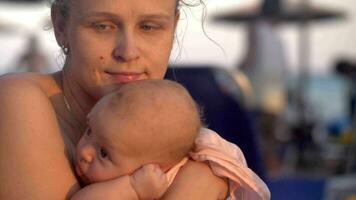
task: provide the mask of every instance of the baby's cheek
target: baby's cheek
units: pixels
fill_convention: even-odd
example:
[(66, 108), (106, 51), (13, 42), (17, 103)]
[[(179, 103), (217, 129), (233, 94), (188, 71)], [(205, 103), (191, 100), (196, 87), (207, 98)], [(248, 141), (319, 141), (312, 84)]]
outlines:
[(104, 169), (100, 168), (102, 169), (94, 168), (96, 169), (92, 169), (92, 171), (90, 173), (90, 180), (92, 180), (94, 182), (99, 182), (106, 181), (117, 177), (114, 176), (114, 174), (110, 173), (110, 170)]
[(91, 165), (86, 172), (85, 175), (91, 183), (98, 182), (102, 180), (103, 179), (102, 176), (103, 176), (100, 169), (98, 169), (95, 165)]

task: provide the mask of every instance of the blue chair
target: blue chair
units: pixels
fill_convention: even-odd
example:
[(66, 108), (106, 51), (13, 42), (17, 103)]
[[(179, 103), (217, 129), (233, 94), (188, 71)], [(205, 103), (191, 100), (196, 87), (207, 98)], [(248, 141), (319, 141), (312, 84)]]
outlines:
[(271, 194), (271, 199), (274, 200), (321, 200), (325, 198), (324, 195), (325, 189), (326, 179), (322, 177), (292, 176), (287, 177), (283, 177), (271, 179), (266, 182), (270, 190)]
[(249, 112), (244, 107), (241, 98), (241, 90), (231, 74), (220, 68), (205, 66), (178, 66), (168, 68), (165, 78), (178, 82), (186, 87), (194, 99), (202, 109), (203, 113), (203, 121), (208, 127), (218, 133), (227, 140), (239, 146), (243, 152), (246, 158), (249, 167), (263, 179), (266, 177), (257, 143), (256, 132), (252, 118)]

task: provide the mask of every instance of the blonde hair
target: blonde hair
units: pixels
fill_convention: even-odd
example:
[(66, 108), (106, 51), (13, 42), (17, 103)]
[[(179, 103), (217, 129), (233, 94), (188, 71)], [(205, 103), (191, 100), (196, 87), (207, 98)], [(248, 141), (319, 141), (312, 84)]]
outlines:
[[(71, 0), (48, 0), (51, 6), (51, 9), (56, 9), (61, 13), (63, 17), (67, 17), (69, 15), (70, 11), (69, 2)], [(196, 0), (199, 2), (195, 3), (189, 2), (186, 0), (176, 0), (176, 4), (175, 9), (176, 7), (176, 12), (179, 13), (180, 7), (184, 6), (193, 7), (197, 6), (201, 4), (205, 5), (204, 4), (203, 0)]]

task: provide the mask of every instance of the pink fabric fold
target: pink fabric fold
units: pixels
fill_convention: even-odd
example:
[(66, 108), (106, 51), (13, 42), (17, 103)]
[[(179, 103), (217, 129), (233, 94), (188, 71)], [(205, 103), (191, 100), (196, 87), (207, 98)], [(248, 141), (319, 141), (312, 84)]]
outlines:
[(250, 200), (270, 200), (270, 191), (266, 185), (251, 169), (247, 167), (246, 161), (242, 152), (236, 145), (225, 140), (213, 131), (205, 128), (203, 128), (200, 133), (195, 142), (195, 148), (190, 153), (190, 157), (195, 160), (203, 162), (205, 161), (209, 163), (212, 170), (215, 175), (229, 179), (230, 199), (233, 200), (237, 199)]
[[(245, 200), (270, 200), (270, 191), (264, 182), (248, 167), (244, 156), (241, 150), (236, 145), (225, 140), (216, 133), (210, 129), (202, 128), (198, 136), (195, 141), (195, 147), (189, 154), (192, 159), (201, 162), (208, 162), (214, 174), (218, 176), (229, 180), (230, 200), (234, 200), (238, 199)], [(173, 181), (180, 168), (187, 162), (188, 158), (185, 158), (173, 167), (166, 173), (170, 185)]]
[(184, 158), (178, 163), (167, 171), (166, 174), (169, 185), (171, 185), (171, 184), (173, 181), (179, 170), (188, 160), (188, 158), (186, 157)]

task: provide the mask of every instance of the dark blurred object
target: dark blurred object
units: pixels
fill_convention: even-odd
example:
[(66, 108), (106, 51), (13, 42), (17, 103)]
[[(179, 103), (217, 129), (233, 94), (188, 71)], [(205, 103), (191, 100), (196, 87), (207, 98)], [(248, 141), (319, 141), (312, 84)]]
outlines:
[(336, 72), (342, 75), (344, 75), (350, 78), (356, 78), (356, 62), (353, 62), (349, 60), (345, 59), (341, 59), (336, 63), (335, 68)]
[(356, 198), (356, 174), (348, 174), (350, 175), (337, 176), (329, 179), (326, 184), (324, 200), (341, 200), (339, 199), (346, 200), (355, 200)]
[(351, 134), (351, 141), (352, 141), (349, 148), (351, 153), (347, 156), (346, 167), (346, 171), (349, 172), (356, 172), (356, 156), (354, 152), (356, 152), (356, 98), (356, 61), (352, 61), (347, 59), (341, 59), (336, 63), (335, 67), (335, 71), (340, 74), (344, 76), (350, 80), (350, 85), (351, 85), (349, 93), (349, 112), (350, 118), (352, 122), (353, 134)]
[(350, 89), (349, 108), (350, 112), (350, 116), (356, 123), (356, 62), (346, 59), (341, 59), (337, 61), (335, 65), (335, 69), (336, 73), (338, 73), (351, 80), (352, 87)]
[(312, 6), (305, 3), (305, 5), (302, 0), (297, 4), (287, 4), (288, 1), (280, 0), (266, 0), (259, 6), (255, 6), (251, 8), (247, 9), (236, 9), (232, 11), (219, 14), (214, 17), (214, 20), (219, 22), (236, 23), (247, 23), (253, 21), (264, 19), (271, 20), (281, 23), (305, 22), (314, 21), (327, 20), (334, 19), (343, 18), (344, 16), (343, 12), (332, 9), (322, 8), (319, 6)]
[(196, 66), (181, 66), (179, 67), (169, 68), (166, 74), (166, 78), (180, 83), (186, 87), (196, 102), (201, 106), (203, 113), (203, 118), (208, 128), (214, 130), (227, 140), (239, 146), (243, 152), (246, 158), (249, 167), (262, 178), (265, 178), (265, 171), (261, 159), (254, 122), (250, 114), (238, 99), (241, 91), (231, 74), (220, 68)]
[(49, 70), (50, 65), (47, 56), (43, 53), (41, 48), (40, 47), (38, 36), (34, 35), (35, 34), (32, 34), (28, 35), (28, 43), (25, 51), (23, 55), (20, 56), (18, 62), (14, 65), (17, 66), (16, 72), (31, 72), (46, 73), (50, 72), (50, 68)]
[(44, 0), (0, 0), (0, 2), (4, 2), (19, 3), (33, 3), (44, 2)]
[(296, 168), (305, 171), (312, 171), (321, 167), (319, 166), (321, 162), (319, 157), (317, 156), (317, 152), (319, 152), (318, 148), (311, 134), (315, 126), (315, 124), (310, 121), (306, 121), (304, 122), (300, 122), (291, 126), (292, 137), (291, 140), (292, 143), (295, 147), (298, 153), (297, 152), (296, 159)]

